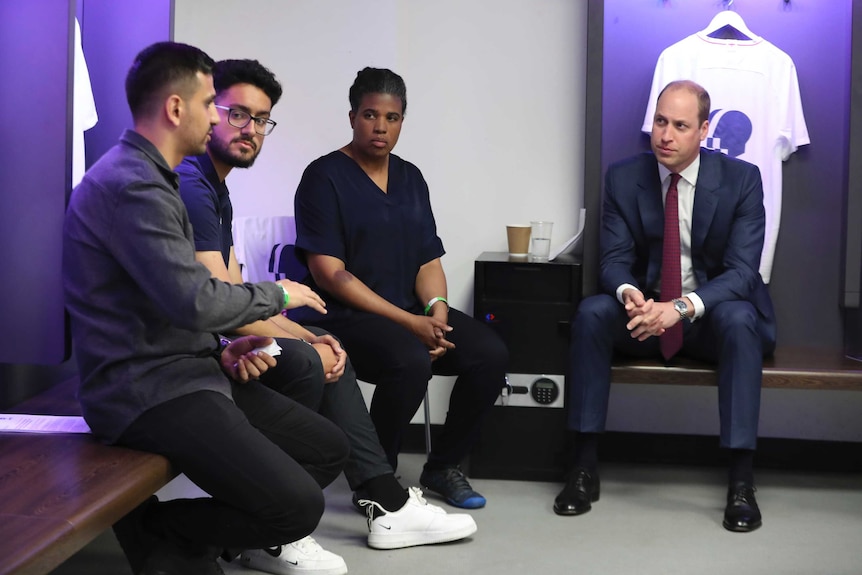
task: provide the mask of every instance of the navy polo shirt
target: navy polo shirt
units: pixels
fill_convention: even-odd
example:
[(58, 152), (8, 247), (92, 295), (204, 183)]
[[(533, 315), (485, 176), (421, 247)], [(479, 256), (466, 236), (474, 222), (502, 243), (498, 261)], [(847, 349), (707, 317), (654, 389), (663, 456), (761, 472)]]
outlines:
[(230, 249), (233, 245), (232, 232), (232, 206), (228, 189), (223, 181), (220, 181), (209, 155), (205, 153), (197, 156), (186, 157), (176, 170), (180, 177), (180, 194), (186, 206), (193, 229), (195, 246), (196, 251), (217, 251), (222, 253), (226, 267), (228, 265)]
[[(420, 267), (446, 253), (438, 236), (430, 202), (428, 187), (418, 167), (393, 154), (389, 158), (388, 193), (384, 193), (365, 173), (355, 161), (340, 151), (335, 151), (312, 162), (304, 172), (295, 196), (295, 215), (297, 230), (297, 254), (303, 262), (308, 252), (336, 257), (345, 263), (345, 268), (379, 295), (400, 308), (417, 313), (423, 310), (425, 302), (419, 302), (415, 293), (415, 281)], [(323, 294), (327, 302), (327, 321), (350, 317), (352, 311), (310, 281), (315, 290)], [(307, 308), (298, 311), (298, 318), (312, 321), (321, 319), (321, 315)]]

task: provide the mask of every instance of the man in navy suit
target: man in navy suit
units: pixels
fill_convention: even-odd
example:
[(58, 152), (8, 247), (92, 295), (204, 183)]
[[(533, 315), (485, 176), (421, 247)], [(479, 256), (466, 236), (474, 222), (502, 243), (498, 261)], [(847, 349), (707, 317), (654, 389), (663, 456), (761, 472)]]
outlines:
[[(762, 359), (775, 349), (775, 323), (771, 300), (758, 271), (766, 226), (760, 173), (756, 166), (699, 147), (708, 130), (709, 96), (701, 86), (689, 81), (676, 81), (666, 86), (659, 96), (651, 136), (652, 152), (616, 163), (607, 170), (602, 218), (600, 276), (602, 293), (582, 300), (572, 326), (568, 398), (568, 428), (574, 432), (574, 454), (567, 485), (555, 500), (554, 511), (562, 516), (587, 513), (600, 494), (597, 460), (598, 436), (605, 428), (610, 386), (610, 368), (614, 351), (635, 356), (664, 356), (668, 362), (677, 353), (717, 363), (720, 418), (720, 446), (730, 451), (729, 486), (723, 524), (727, 530), (745, 532), (758, 528), (763, 520), (754, 496), (753, 461), (759, 417)], [(668, 219), (670, 226), (665, 228), (665, 197), (678, 198)], [(677, 295), (662, 297), (676, 283)], [(673, 222), (678, 219), (679, 243)], [(675, 240), (665, 243), (665, 235)]]

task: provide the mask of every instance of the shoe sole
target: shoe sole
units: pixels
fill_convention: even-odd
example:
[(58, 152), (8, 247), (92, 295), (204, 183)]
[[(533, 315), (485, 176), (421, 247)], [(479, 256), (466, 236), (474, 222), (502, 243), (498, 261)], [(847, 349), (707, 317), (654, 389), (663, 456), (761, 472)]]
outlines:
[(469, 499), (468, 501), (463, 503), (459, 503), (455, 501), (441, 496), (447, 504), (457, 508), (464, 509), (479, 509), (485, 507), (486, 503), (484, 499), (478, 502), (472, 503), (471, 504)]
[(745, 533), (753, 531), (761, 527), (762, 525), (762, 521), (759, 521), (750, 525), (744, 526), (740, 526), (729, 522), (723, 521), (722, 526), (727, 530), (732, 532), (741, 533)]
[(243, 567), (264, 573), (280, 573), (283, 575), (298, 575), (303, 574), (326, 575), (344, 575), (348, 573), (347, 565), (345, 564), (327, 569), (322, 569), (318, 567), (310, 568), (303, 568), (298, 566), (279, 564), (277, 565), (254, 562), (243, 559), (239, 562)]
[(555, 505), (553, 510), (556, 515), (563, 516), (572, 516), (581, 515), (591, 511), (592, 507), (590, 506), (584, 509), (580, 510), (571, 510), (573, 511), (562, 509), (564, 510), (558, 509)]
[(455, 541), (465, 538), (473, 534), (477, 531), (477, 527), (474, 523), (457, 530), (430, 534), (426, 532), (393, 534), (395, 533), (369, 533), (367, 543), (369, 547), (383, 550), (404, 548), (408, 547), (443, 543)]
[(446, 503), (454, 507), (462, 509), (479, 509), (486, 506), (486, 501), (483, 497), (481, 501), (474, 504), (467, 503), (471, 500), (469, 499), (464, 503), (459, 503), (454, 500), (447, 498), (445, 495), (431, 487), (420, 483), (425, 490), (438, 496)]

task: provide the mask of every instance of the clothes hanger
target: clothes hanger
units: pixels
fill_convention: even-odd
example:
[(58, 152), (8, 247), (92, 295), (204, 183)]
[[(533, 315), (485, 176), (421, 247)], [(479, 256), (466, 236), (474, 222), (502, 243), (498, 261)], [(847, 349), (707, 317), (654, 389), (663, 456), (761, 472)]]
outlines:
[(729, 8), (733, 3), (732, 1), (727, 4), (726, 9), (719, 12), (702, 32), (703, 34), (712, 38), (722, 39), (743, 40), (752, 40), (756, 37), (748, 28), (739, 14)]

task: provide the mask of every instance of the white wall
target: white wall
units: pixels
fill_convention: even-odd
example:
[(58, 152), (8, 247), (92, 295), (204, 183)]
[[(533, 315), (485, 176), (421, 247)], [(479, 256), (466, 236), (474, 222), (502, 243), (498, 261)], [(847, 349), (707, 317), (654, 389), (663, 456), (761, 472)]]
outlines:
[(293, 195), (304, 167), (314, 159), (350, 141), (347, 92), (358, 70), (365, 66), (390, 67), (404, 77), (409, 91), (406, 121), (396, 153), (419, 166), (429, 184), (440, 235), (448, 252), (443, 261), (450, 283), (450, 302), (470, 313), (472, 306), (473, 260), (483, 251), (505, 251), (505, 223), (543, 218), (555, 221), (554, 240), (561, 242), (573, 232), (582, 199), (585, 98), (586, 3), (567, 0), (440, 0), (428, 3), (408, 0), (249, 0), (243, 3), (227, 0), (175, 0), (175, 40), (199, 46), (216, 59), (254, 57), (273, 70), (286, 89), (282, 100), (274, 109), (273, 118), (279, 123), (252, 170), (233, 172), (228, 179), (237, 216), (293, 215)]
[[(505, 223), (544, 219), (555, 221), (553, 247), (575, 232), (576, 215), (583, 204), (583, 177), (586, 59), (586, 3), (572, 0), (437, 0), (429, 3), (412, 0), (208, 0), (175, 0), (175, 40), (199, 46), (214, 58), (256, 58), (273, 71), (285, 87), (284, 95), (272, 114), (278, 124), (252, 170), (235, 170), (228, 178), (236, 216), (293, 215), (293, 195), (306, 164), (350, 141), (348, 90), (358, 70), (366, 66), (389, 67), (404, 77), (408, 91), (408, 106), (404, 128), (395, 153), (417, 165), (428, 181), (439, 232), (448, 254), (443, 258), (452, 305), (472, 314), (473, 261), (482, 251), (505, 251)], [(438, 379), (431, 387), (432, 422), (443, 422), (451, 379)]]

